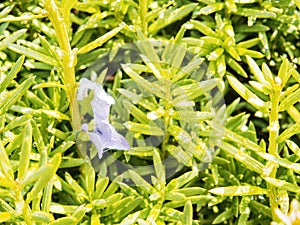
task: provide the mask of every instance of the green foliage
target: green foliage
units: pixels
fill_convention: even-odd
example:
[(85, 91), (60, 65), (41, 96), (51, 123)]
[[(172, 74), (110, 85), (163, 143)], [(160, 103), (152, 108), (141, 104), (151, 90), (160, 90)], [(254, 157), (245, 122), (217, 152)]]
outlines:
[[(299, 1), (214, 0), (184, 1), (56, 1), (52, 0), (32, 1), (2, 1), (0, 5), (0, 155), (0, 222), (4, 224), (182, 224), (271, 224), (298, 224), (299, 207), (295, 199), (299, 200), (300, 144), (299, 72)], [(147, 172), (133, 168), (110, 179), (115, 170), (107, 170), (111, 157), (93, 168), (75, 147), (77, 132), (81, 127), (76, 98), (77, 82), (95, 61), (107, 57), (111, 62), (118, 59), (117, 49), (126, 49), (127, 43), (136, 42), (141, 55), (138, 62), (123, 61), (112, 82), (104, 82), (110, 71), (104, 69), (97, 80), (116, 100), (111, 114), (123, 115), (113, 120), (112, 125), (123, 132), (132, 147), (129, 151), (113, 153), (114, 157), (126, 163), (133, 163), (137, 166), (153, 166)], [(165, 159), (171, 156), (177, 161), (176, 172), (169, 178)], [(162, 140), (156, 146), (148, 136)], [(219, 104), (224, 98), (227, 108)], [(160, 49), (154, 43), (163, 43)]]

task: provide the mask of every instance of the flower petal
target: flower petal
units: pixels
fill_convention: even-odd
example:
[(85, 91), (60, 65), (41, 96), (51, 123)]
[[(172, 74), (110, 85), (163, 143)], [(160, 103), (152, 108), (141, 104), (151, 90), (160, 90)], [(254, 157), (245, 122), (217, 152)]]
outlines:
[(98, 151), (98, 155), (99, 159), (101, 159), (105, 148), (102, 143), (101, 139), (99, 135), (93, 132), (88, 132), (89, 136), (90, 136), (90, 140), (96, 147)]
[(93, 82), (85, 78), (82, 78), (81, 80), (80, 78), (78, 90), (77, 97), (78, 100), (84, 100), (82, 99), (88, 96), (88, 92), (87, 92), (90, 88), (90, 90), (94, 90), (95, 88), (96, 83)]
[(104, 101), (96, 97), (92, 100), (91, 104), (93, 109), (94, 117), (96, 124), (99, 124), (103, 122), (105, 123), (109, 123), (109, 119), (108, 121), (110, 111), (110, 107), (111, 105)]
[(122, 150), (130, 150), (130, 146), (128, 142), (121, 134), (117, 133), (117, 132), (111, 125), (112, 130), (113, 130), (111, 139), (110, 140), (110, 144), (109, 142), (108, 148)]
[(88, 130), (88, 124), (84, 123), (81, 128), (83, 132), (84, 131), (88, 133), (90, 137), (90, 141), (95, 145), (98, 151), (98, 155), (101, 160), (102, 156), (105, 149), (129, 150), (130, 146), (126, 139), (120, 134), (116, 131), (114, 127), (109, 124), (109, 120), (110, 106), (115, 103), (114, 98), (108, 95), (102, 87), (102, 86), (83, 77), (80, 81), (78, 91), (77, 99), (82, 100), (88, 96), (88, 90), (94, 91), (94, 97), (91, 103), (95, 124), (95, 128), (93, 133)]
[(116, 131), (114, 127), (109, 124), (104, 124), (104, 123), (100, 125), (102, 126), (97, 126), (95, 130), (95, 132), (99, 135), (102, 142), (103, 147), (105, 148), (123, 150), (129, 150), (130, 148), (130, 146), (125, 138)]

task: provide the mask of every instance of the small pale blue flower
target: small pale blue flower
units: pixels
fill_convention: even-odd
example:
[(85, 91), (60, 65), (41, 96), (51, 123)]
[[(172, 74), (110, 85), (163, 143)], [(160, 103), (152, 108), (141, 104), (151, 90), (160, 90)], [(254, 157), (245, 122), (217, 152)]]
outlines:
[(88, 90), (94, 91), (94, 97), (91, 103), (95, 124), (94, 132), (89, 131), (87, 123), (82, 124), (81, 130), (89, 134), (90, 140), (96, 147), (98, 151), (98, 157), (101, 159), (104, 152), (109, 149), (125, 150), (129, 150), (130, 146), (126, 139), (116, 131), (114, 127), (109, 123), (109, 117), (110, 109), (111, 105), (115, 104), (115, 100), (110, 95), (106, 93), (102, 86), (85, 78), (82, 78), (79, 83), (77, 99), (82, 100), (88, 96)]

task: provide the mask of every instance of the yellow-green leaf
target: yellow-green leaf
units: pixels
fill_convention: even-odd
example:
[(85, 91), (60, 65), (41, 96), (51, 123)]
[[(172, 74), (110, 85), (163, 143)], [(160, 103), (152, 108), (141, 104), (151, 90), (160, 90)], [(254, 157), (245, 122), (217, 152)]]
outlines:
[(251, 186), (247, 185), (249, 186), (234, 186), (220, 187), (209, 190), (209, 192), (215, 194), (215, 195), (230, 196), (236, 196), (253, 195), (260, 195), (267, 194), (270, 192), (266, 189), (265, 189), (255, 186)]
[(29, 166), (30, 160), (30, 155), (32, 148), (32, 127), (30, 121), (28, 121), (25, 126), (23, 132), (23, 138), (22, 142), (20, 158), (19, 163), (18, 174), (18, 178), (20, 181), (26, 178)]
[(26, 56), (21, 56), (13, 66), (8, 74), (5, 78), (3, 82), (1, 82), (0, 89), (0, 93), (6, 89), (11, 83), (12, 81), (20, 70), (21, 70), (25, 57)]
[(193, 209), (192, 204), (190, 200), (188, 200), (185, 204), (183, 212), (183, 219), (182, 224), (185, 225), (192, 225), (193, 223)]
[(125, 23), (121, 23), (119, 26), (108, 32), (102, 36), (98, 38), (90, 43), (79, 49), (77, 53), (80, 54), (86, 53), (89, 52), (94, 49), (101, 46), (106, 42), (113, 37), (118, 33), (125, 27)]
[(127, 129), (133, 132), (149, 135), (157, 136), (161, 136), (165, 135), (165, 132), (159, 127), (146, 124), (142, 124), (129, 121), (124, 124), (124, 125)]
[(30, 77), (19, 85), (19, 86), (8, 94), (7, 98), (4, 99), (0, 101), (0, 115), (1, 115), (11, 108), (10, 107), (20, 100), (21, 97), (26, 94), (27, 91), (30, 87), (34, 81), (35, 77)]
[(46, 64), (53, 66), (57, 66), (57, 62), (55, 58), (54, 60), (53, 58), (46, 55), (30, 48), (25, 47), (20, 45), (14, 44), (9, 44), (8, 47), (9, 49), (18, 53), (22, 55), (24, 55), (30, 58), (32, 58), (38, 61), (40, 61)]
[(219, 11), (223, 9), (225, 5), (224, 3), (212, 3), (214, 4), (210, 4), (202, 8), (201, 8), (199, 13), (201, 14), (208, 15), (215, 12)]
[(267, 104), (256, 95), (252, 92), (244, 85), (234, 77), (228, 75), (227, 77), (230, 84), (237, 93), (242, 97), (249, 103), (259, 110), (265, 113), (268, 113), (268, 108)]

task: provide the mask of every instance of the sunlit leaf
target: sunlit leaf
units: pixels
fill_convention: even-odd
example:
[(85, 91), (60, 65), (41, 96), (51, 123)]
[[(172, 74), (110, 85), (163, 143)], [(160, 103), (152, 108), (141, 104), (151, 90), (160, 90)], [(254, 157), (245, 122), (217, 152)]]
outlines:
[(23, 132), (23, 139), (22, 143), (20, 159), (19, 164), (18, 176), (19, 180), (23, 180), (27, 176), (30, 160), (30, 154), (32, 150), (32, 127), (30, 123), (30, 121), (28, 121), (25, 126)]
[(223, 3), (215, 3), (213, 4), (209, 4), (209, 5), (202, 8), (201, 9), (199, 13), (201, 14), (208, 15), (217, 11), (219, 11), (223, 9), (225, 4)]
[(123, 29), (125, 25), (126, 24), (122, 23), (120, 25), (109, 32), (98, 38), (92, 42), (79, 49), (77, 53), (80, 54), (86, 53), (89, 52), (94, 49), (101, 46), (106, 42), (113, 37)]
[(155, 95), (161, 98), (164, 98), (164, 93), (165, 91), (159, 86), (155, 83), (151, 83), (147, 80), (142, 77), (130, 68), (130, 65), (127, 65), (123, 64), (122, 67), (127, 74), (136, 82), (142, 87), (144, 88)]
[(25, 57), (23, 56), (21, 56), (14, 65), (11, 69), (10, 71), (3, 82), (1, 83), (0, 88), (0, 93), (4, 91), (10, 84), (20, 70), (21, 70), (23, 62), (24, 62)]
[(293, 125), (286, 129), (280, 134), (278, 138), (278, 142), (280, 143), (286, 140), (292, 136), (299, 133), (300, 131), (300, 122), (298, 122), (294, 124)]
[(0, 166), (1, 173), (3, 173), (8, 182), (13, 180), (14, 176), (13, 177), (13, 172), (7, 153), (5, 151), (4, 147), (2, 143), (2, 141), (0, 141), (0, 156), (2, 160), (2, 162)]
[(269, 194), (268, 190), (264, 189), (254, 186), (229, 186), (227, 187), (220, 187), (209, 190), (209, 192), (210, 192), (217, 195), (228, 196), (255, 195)]
[(1, 224), (3, 222), (9, 221), (13, 216), (13, 214), (9, 212), (1, 212), (0, 215), (0, 220)]
[(200, 32), (208, 36), (212, 36), (217, 37), (218, 35), (208, 26), (206, 24), (196, 20), (192, 20), (191, 19), (190, 24), (192, 24), (194, 28), (198, 30)]
[(1, 40), (0, 44), (1, 44), (0, 50), (2, 50), (8, 46), (10, 44), (14, 42), (19, 38), (25, 33), (26, 33), (27, 30), (26, 29), (23, 29), (19, 30), (13, 33), (13, 34), (2, 40)]
[(286, 181), (273, 178), (269, 177), (265, 177), (264, 179), (269, 183), (276, 187), (285, 189), (286, 190), (297, 193), (300, 193), (300, 191), (299, 186)]
[(37, 197), (39, 193), (47, 184), (52, 178), (55, 174), (60, 164), (61, 160), (61, 156), (60, 154), (56, 154), (53, 158), (52, 164), (51, 162), (50, 165), (48, 172), (42, 176), (40, 178), (34, 185), (32, 189), (28, 194), (27, 201), (30, 201)]
[(276, 14), (272, 12), (255, 9), (247, 8), (240, 8), (239, 10), (234, 13), (236, 14), (247, 17), (264, 18), (275, 18), (276, 16)]
[(30, 77), (19, 85), (18, 87), (8, 94), (7, 98), (3, 99), (0, 100), (0, 115), (4, 113), (14, 104), (18, 101), (20, 100), (20, 99), (26, 92), (30, 87), (34, 81), (35, 78), (34, 77)]
[(155, 172), (159, 182), (163, 184), (165, 183), (166, 179), (165, 169), (163, 164), (162, 163), (159, 153), (156, 149), (154, 149), (153, 160)]
[(246, 153), (227, 143), (224, 142), (217, 145), (221, 148), (237, 160), (244, 164), (246, 167), (260, 174), (262, 174), (263, 170), (263, 164)]
[(182, 149), (183, 148), (179, 146), (169, 145), (167, 147), (167, 151), (175, 158), (179, 161), (177, 162), (184, 164), (186, 166), (192, 166), (192, 157)]
[(192, 225), (193, 223), (192, 224), (193, 218), (193, 210), (191, 201), (187, 201), (184, 207), (183, 214), (183, 225)]
[(162, 16), (164, 17), (159, 18), (149, 26), (149, 32), (154, 34), (164, 27), (176, 21), (181, 19), (187, 15), (196, 7), (197, 3), (189, 3), (191, 4), (187, 4), (169, 13), (166, 13)]
[(133, 132), (149, 135), (162, 136), (165, 134), (162, 128), (155, 126), (153, 126), (145, 124), (141, 124), (129, 121), (124, 124), (124, 125), (127, 129)]
[(258, 109), (263, 112), (267, 112), (268, 110), (267, 104), (256, 95), (252, 92), (245, 86), (234, 77), (230, 76), (227, 76), (228, 80), (230, 84), (238, 94), (242, 97), (252, 105)]
[(37, 51), (20, 45), (14, 44), (9, 44), (8, 47), (9, 49), (18, 53), (26, 56), (30, 58), (32, 58), (38, 61), (40, 61), (46, 64), (48, 64), (52, 66), (57, 66), (57, 61), (51, 57), (48, 56)]

